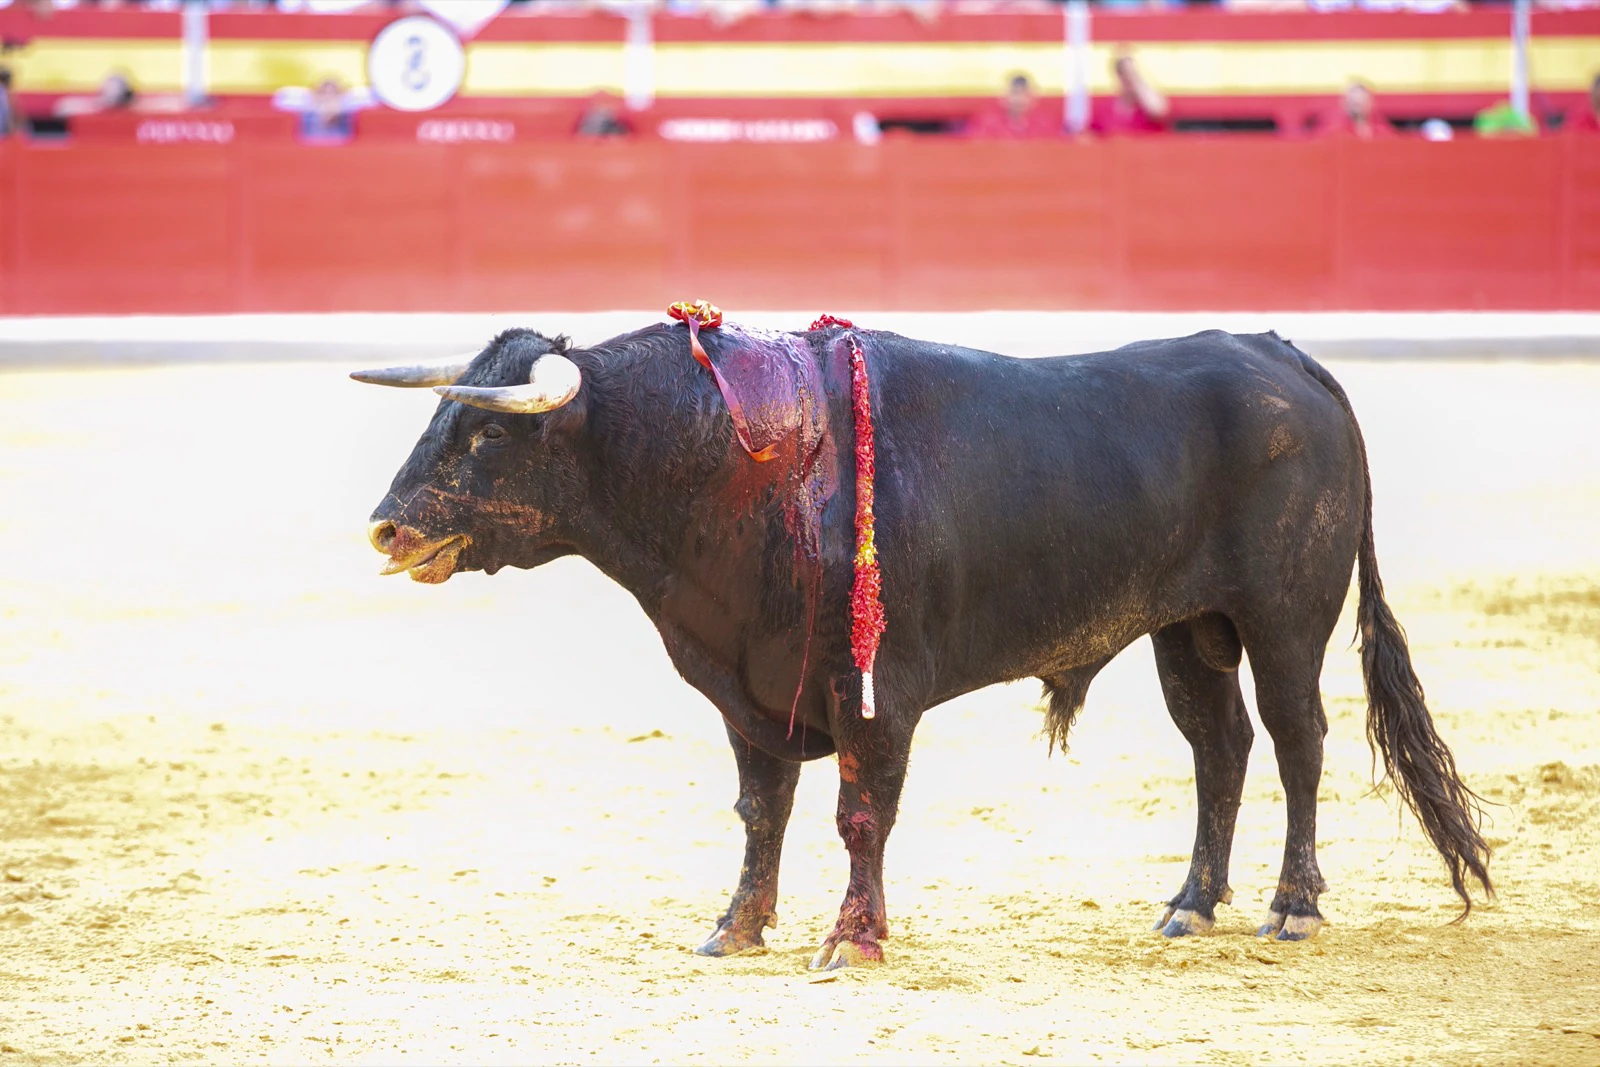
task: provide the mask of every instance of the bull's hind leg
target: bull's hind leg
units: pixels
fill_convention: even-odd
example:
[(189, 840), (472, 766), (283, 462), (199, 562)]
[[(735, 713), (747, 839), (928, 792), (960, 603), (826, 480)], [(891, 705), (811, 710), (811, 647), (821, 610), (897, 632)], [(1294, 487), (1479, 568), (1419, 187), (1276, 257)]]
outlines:
[(1327, 888), (1316, 859), (1317, 800), (1327, 723), (1321, 699), (1319, 680), (1330, 625), (1315, 639), (1280, 631), (1258, 639), (1245, 635), (1255, 680), (1259, 717), (1273, 741), (1286, 800), (1287, 830), (1282, 870), (1266, 923), (1258, 931), (1259, 936), (1301, 941), (1316, 935), (1323, 922), (1317, 903), (1319, 895)]
[(1171, 937), (1208, 932), (1214, 924), (1216, 903), (1230, 903), (1229, 861), (1253, 732), (1238, 683), (1239, 641), (1230, 621), (1220, 615), (1172, 625), (1152, 635), (1159, 677), (1171, 716), (1193, 748), (1198, 802), (1197, 830), (1189, 874), (1183, 886), (1170, 902), (1154, 928)]
[(695, 951), (706, 956), (724, 956), (764, 946), (763, 929), (777, 925), (776, 902), (781, 849), (802, 765), (776, 758), (754, 747), (730, 728), (728, 732), (735, 754), (740, 780), (740, 796), (734, 807), (747, 827), (745, 857), (737, 888), (713, 935)]

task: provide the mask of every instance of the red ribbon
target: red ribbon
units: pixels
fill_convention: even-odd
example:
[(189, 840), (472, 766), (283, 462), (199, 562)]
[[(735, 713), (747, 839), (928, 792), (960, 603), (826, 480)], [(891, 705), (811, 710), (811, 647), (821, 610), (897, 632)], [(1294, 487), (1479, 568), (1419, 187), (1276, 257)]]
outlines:
[(776, 442), (759, 449), (754, 447), (744, 407), (737, 393), (710, 359), (698, 338), (699, 328), (714, 329), (723, 325), (723, 315), (720, 308), (704, 300), (676, 302), (667, 309), (669, 316), (686, 323), (689, 331), (692, 355), (700, 364), (711, 372), (728, 406), (740, 444), (756, 462), (766, 462), (776, 457)]

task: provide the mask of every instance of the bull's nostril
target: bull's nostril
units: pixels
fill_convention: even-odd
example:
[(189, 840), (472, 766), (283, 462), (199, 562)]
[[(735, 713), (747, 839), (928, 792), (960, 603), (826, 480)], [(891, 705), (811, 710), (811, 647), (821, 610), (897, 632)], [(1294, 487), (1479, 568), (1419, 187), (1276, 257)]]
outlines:
[(397, 535), (397, 528), (393, 522), (385, 520), (370, 523), (368, 530), (370, 543), (380, 552), (389, 553)]

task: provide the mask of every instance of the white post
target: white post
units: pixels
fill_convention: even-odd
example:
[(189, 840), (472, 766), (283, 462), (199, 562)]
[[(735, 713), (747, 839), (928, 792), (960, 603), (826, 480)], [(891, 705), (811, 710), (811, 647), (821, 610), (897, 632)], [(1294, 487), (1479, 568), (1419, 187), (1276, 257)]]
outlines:
[(627, 23), (624, 47), (624, 102), (630, 110), (644, 110), (654, 103), (654, 51), (652, 6), (647, 3), (636, 3), (627, 10)]
[(1090, 37), (1090, 12), (1087, 0), (1070, 0), (1063, 9), (1064, 25), (1064, 50), (1063, 55), (1065, 67), (1064, 125), (1069, 132), (1075, 135), (1083, 132), (1089, 125), (1088, 69)]
[(183, 95), (186, 105), (193, 107), (202, 105), (207, 97), (207, 57), (209, 32), (208, 21), (208, 5), (191, 0), (182, 4)]
[(1525, 119), (1530, 118), (1529, 93), (1529, 71), (1528, 56), (1531, 22), (1531, 0), (1514, 0), (1512, 11), (1512, 59), (1510, 101), (1514, 110)]

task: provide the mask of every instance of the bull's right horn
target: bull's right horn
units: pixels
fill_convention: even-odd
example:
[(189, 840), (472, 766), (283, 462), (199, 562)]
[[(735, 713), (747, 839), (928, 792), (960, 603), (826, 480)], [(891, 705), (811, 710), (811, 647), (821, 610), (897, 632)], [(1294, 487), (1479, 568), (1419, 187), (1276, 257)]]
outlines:
[(350, 374), (351, 379), (365, 383), (395, 387), (410, 388), (433, 387), (452, 384), (465, 372), (477, 353), (471, 353), (431, 363), (357, 371)]
[(555, 352), (539, 357), (531, 367), (529, 384), (504, 387), (438, 386), (434, 391), (447, 399), (489, 410), (509, 413), (530, 414), (545, 412), (558, 408), (570, 401), (581, 389), (582, 377), (579, 367), (565, 356)]

